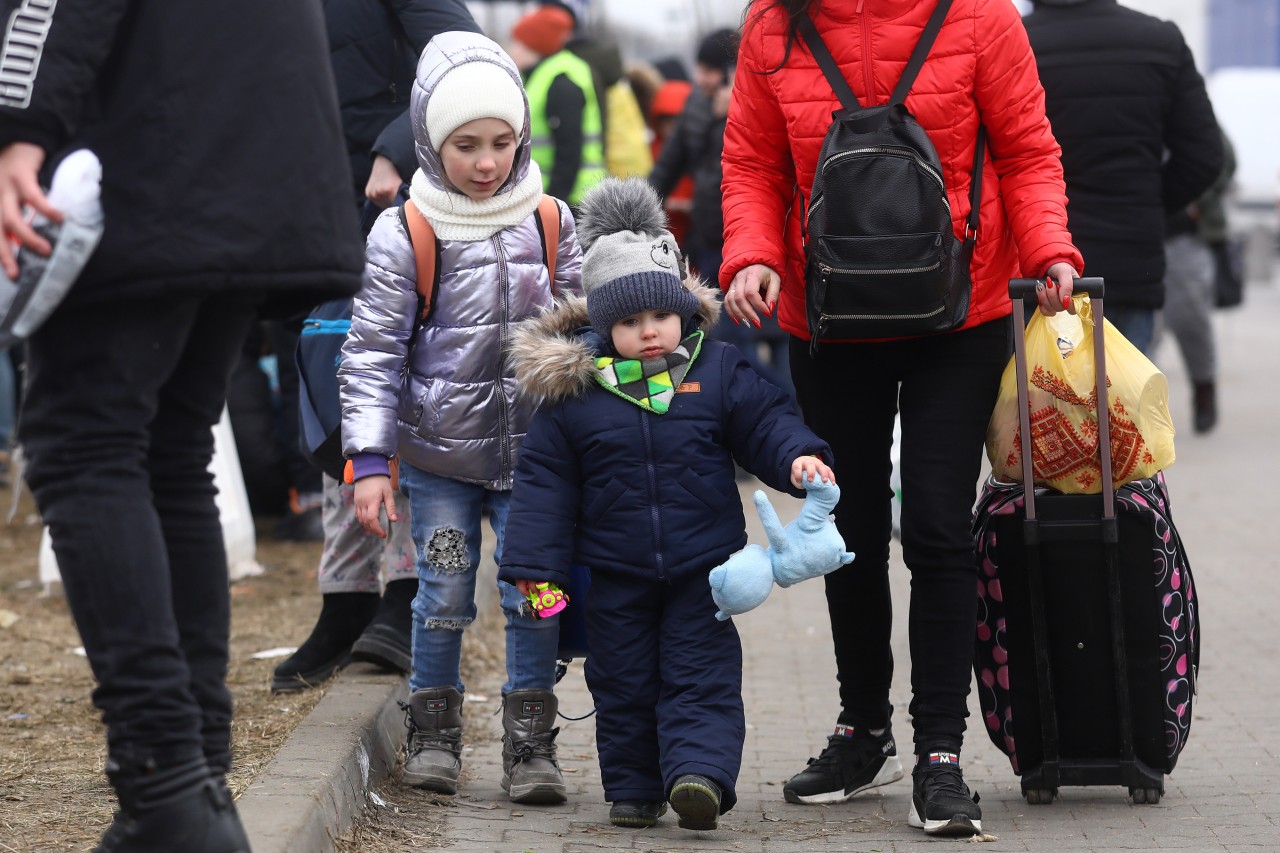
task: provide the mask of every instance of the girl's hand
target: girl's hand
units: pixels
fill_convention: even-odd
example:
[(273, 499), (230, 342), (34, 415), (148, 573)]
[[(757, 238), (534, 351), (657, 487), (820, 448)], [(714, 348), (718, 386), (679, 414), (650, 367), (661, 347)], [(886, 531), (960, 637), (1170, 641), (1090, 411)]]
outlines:
[(815, 456), (808, 455), (799, 457), (793, 461), (791, 468), (791, 481), (793, 486), (797, 488), (803, 488), (803, 481), (807, 479), (810, 483), (820, 478), (823, 482), (835, 483), (835, 478), (833, 470), (819, 458)]
[(361, 478), (354, 484), (354, 502), (357, 519), (365, 530), (385, 539), (388, 534), (381, 525), (380, 516), (383, 505), (385, 504), (388, 522), (396, 522), (400, 520), (396, 507), (390, 477), (385, 475), (374, 475)]
[(725, 310), (735, 323), (748, 322), (758, 328), (762, 327), (758, 315), (772, 316), (781, 287), (781, 278), (773, 269), (761, 264), (754, 264), (743, 268), (734, 277), (724, 297)]

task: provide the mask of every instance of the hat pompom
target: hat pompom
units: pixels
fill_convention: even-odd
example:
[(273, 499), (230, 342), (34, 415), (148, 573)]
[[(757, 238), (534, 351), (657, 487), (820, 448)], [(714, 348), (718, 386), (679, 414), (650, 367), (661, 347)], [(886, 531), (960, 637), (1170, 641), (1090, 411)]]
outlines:
[(656, 237), (667, 229), (667, 218), (658, 195), (644, 180), (609, 177), (602, 180), (584, 195), (579, 206), (579, 214), (576, 231), (579, 242), (584, 251), (588, 251), (600, 237), (627, 230)]

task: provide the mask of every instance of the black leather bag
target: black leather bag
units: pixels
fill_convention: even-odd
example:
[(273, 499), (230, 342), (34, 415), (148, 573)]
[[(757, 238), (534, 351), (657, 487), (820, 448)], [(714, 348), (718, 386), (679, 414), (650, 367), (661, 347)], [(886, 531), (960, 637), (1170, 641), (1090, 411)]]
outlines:
[(985, 129), (978, 130), (970, 196), (971, 209), (963, 241), (955, 237), (940, 159), (928, 135), (904, 106), (905, 99), (947, 14), (952, 0), (940, 0), (886, 106), (862, 108), (808, 16), (801, 17), (799, 30), (841, 103), (823, 142), (806, 217), (806, 311), (813, 352), (821, 341), (917, 336), (950, 331), (964, 324), (969, 305), (970, 289), (969, 265), (977, 235)]

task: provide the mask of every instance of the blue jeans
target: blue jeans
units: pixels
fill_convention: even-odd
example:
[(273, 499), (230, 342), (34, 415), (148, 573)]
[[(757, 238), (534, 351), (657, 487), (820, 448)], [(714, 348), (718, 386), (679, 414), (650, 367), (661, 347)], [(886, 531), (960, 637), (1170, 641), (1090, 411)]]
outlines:
[[(413, 603), (412, 666), (410, 685), (412, 690), (449, 686), (464, 690), (460, 672), (462, 632), (476, 617), (475, 593), (477, 570), (480, 560), (481, 526), (484, 509), (489, 511), (491, 528), (496, 537), (495, 562), (500, 562), (511, 492), (495, 491), (402, 465), (400, 471), (401, 490), (409, 497), (410, 527), (418, 552), (418, 593)], [(528, 610), (526, 599), (509, 583), (498, 581), (501, 606), (506, 617), (506, 652), (507, 680), (502, 693), (525, 689), (553, 689), (560, 618), (538, 619)]]
[(1149, 358), (1152, 352), (1155, 324), (1155, 309), (1115, 305), (1104, 302), (1104, 316), (1133, 345)]

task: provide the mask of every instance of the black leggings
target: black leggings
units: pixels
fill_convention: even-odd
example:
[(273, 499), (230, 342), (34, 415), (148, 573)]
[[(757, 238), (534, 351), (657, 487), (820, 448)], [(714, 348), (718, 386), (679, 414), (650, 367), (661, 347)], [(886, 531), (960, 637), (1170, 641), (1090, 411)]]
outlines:
[(910, 708), (918, 751), (941, 749), (959, 751), (965, 729), (976, 616), (976, 572), (970, 526), (987, 425), (1010, 348), (1007, 318), (955, 333), (900, 341), (820, 345), (816, 358), (810, 356), (808, 341), (791, 339), (791, 369), (799, 403), (809, 426), (832, 446), (842, 497), (835, 511), (836, 523), (856, 560), (825, 578), (840, 690), (840, 723), (874, 729), (889, 725), (893, 658), (889, 643), (892, 618), (888, 565), (891, 526), (890, 451), (895, 413), (901, 411), (902, 540), (904, 560), (912, 575), (909, 620), (912, 697)]

